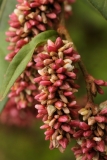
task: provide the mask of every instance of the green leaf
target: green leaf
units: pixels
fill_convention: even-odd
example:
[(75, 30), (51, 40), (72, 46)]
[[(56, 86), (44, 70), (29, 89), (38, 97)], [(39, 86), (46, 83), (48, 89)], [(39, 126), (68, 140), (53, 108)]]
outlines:
[(14, 83), (15, 81), (24, 70), (26, 67), (28, 63), (31, 59), (34, 52), (35, 48), (36, 47), (42, 43), (48, 40), (48, 39), (55, 40), (56, 37), (58, 36), (56, 31), (52, 30), (48, 30), (50, 31), (46, 31), (41, 33), (36, 36), (27, 44), (20, 49), (20, 50), (13, 59), (10, 63), (5, 75), (3, 82), (2, 89), (1, 87), (0, 94), (0, 100), (2, 100), (8, 93), (10, 89)]
[(5, 97), (0, 103), (0, 114), (2, 112), (3, 108), (4, 108), (7, 101), (8, 101), (8, 97)]
[(12, 1), (8, 0), (2, 0), (2, 3), (0, 9), (0, 30), (3, 31), (7, 30), (8, 26), (9, 28), (8, 19), (9, 21), (9, 16), (13, 11), (15, 8), (15, 6), (17, 2), (16, 0), (10, 0)]
[(98, 11), (102, 14), (105, 19), (107, 19), (107, 0), (88, 0)]
[[(5, 73), (8, 66), (8, 62), (6, 61), (5, 60), (5, 55), (3, 51), (2, 50), (1, 48), (0, 50), (0, 88), (2, 86), (3, 82), (4, 73)], [(6, 102), (7, 102), (7, 97), (2, 101), (0, 103), (0, 113), (4, 107)]]
[(5, 32), (4, 31), (0, 31), (0, 39), (1, 39), (0, 43), (0, 47), (3, 51), (5, 55), (9, 53), (9, 51), (7, 49), (8, 44), (5, 39), (6, 39), (5, 34)]

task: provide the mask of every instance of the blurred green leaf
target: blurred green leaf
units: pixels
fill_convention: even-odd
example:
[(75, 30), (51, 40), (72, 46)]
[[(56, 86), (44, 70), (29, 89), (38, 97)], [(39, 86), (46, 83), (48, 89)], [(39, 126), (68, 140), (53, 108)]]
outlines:
[(15, 81), (18, 77), (23, 71), (26, 67), (28, 63), (31, 59), (34, 51), (37, 46), (49, 39), (53, 40), (53, 39), (55, 40), (56, 35), (57, 37), (57, 32), (53, 30), (48, 30), (50, 31), (46, 31), (39, 34), (35, 37), (27, 44), (20, 49), (20, 50), (13, 59), (10, 63), (5, 75), (3, 82), (3, 84), (0, 91), (0, 98), (1, 100), (6, 96), (9, 91), (9, 90), (14, 83)]
[[(0, 88), (2, 86), (3, 82), (4, 73), (5, 73), (8, 66), (8, 62), (6, 61), (5, 60), (5, 55), (3, 51), (2, 50), (1, 48), (0, 50)], [(4, 99), (4, 100), (0, 102), (0, 112), (1, 112), (7, 100), (7, 98)]]
[(6, 71), (8, 67), (8, 63), (9, 64), (6, 60), (5, 62), (5, 55), (3, 51), (2, 50), (1, 48), (0, 51), (0, 86), (1, 86), (3, 82), (3, 78)]
[(105, 19), (107, 19), (107, 0), (88, 0), (98, 11), (102, 14)]
[(0, 103), (0, 114), (2, 112), (3, 108), (4, 108), (6, 103), (8, 99), (8, 97), (5, 97)]
[(5, 39), (5, 32), (4, 31), (0, 31), (0, 40), (1, 38), (0, 43), (0, 47), (3, 51), (5, 55), (8, 54), (7, 48), (8, 44)]
[(1, 8), (2, 1), (3, 0), (0, 0), (0, 6)]
[(2, 0), (2, 3), (0, 9), (0, 30), (3, 31), (7, 30), (7, 29), (9, 25), (8, 24), (9, 16), (13, 11), (15, 7), (17, 1), (15, 0), (10, 0), (12, 1), (8, 0)]

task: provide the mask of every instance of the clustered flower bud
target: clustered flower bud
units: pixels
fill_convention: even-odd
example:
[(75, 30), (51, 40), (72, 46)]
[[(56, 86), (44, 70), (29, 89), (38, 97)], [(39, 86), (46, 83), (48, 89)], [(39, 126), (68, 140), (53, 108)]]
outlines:
[[(45, 140), (50, 140), (50, 149), (58, 148), (63, 153), (68, 144), (71, 140), (71, 138), (75, 138), (77, 142), (77, 146), (72, 148), (77, 160), (107, 160), (107, 101), (103, 102), (98, 106), (88, 101), (85, 107), (80, 108), (75, 99), (74, 93), (78, 91), (79, 86), (75, 83), (77, 70), (75, 67), (76, 62), (80, 61), (80, 55), (75, 51), (73, 47), (73, 43), (66, 40), (62, 40), (59, 36), (54, 43), (50, 40), (48, 40), (47, 43), (40, 46), (35, 50), (33, 56), (31, 60), (28, 64), (24, 72), (21, 74), (12, 87), (10, 92), (8, 96), (10, 98), (2, 114), (1, 113), (0, 122), (8, 124), (22, 126), (29, 125), (35, 116), (35, 114), (37, 118), (41, 118), (44, 124), (39, 128), (46, 129), (45, 133)], [(23, 46), (31, 41), (31, 39), (40, 33), (49, 29), (57, 29), (60, 19), (60, 14), (64, 8), (66, 17), (70, 15), (72, 10), (71, 5), (76, 0), (17, 0), (18, 2), (14, 11), (10, 16), (9, 25), (10, 25), (9, 29), (6, 33), (7, 38), (6, 39), (9, 43), (8, 50), (11, 52), (4, 58), (8, 61), (11, 61), (18, 52)], [(107, 82), (102, 80), (97, 80), (90, 75), (86, 78), (87, 83), (89, 83), (90, 87), (90, 92), (92, 96), (96, 96), (97, 92), (103, 94), (102, 86), (107, 86)], [(38, 114), (35, 113), (37, 108)]]
[(80, 55), (79, 55), (74, 51), (73, 47), (73, 43), (66, 40), (62, 40), (59, 36), (54, 43), (50, 40), (49, 39), (47, 43), (44, 47), (44, 50), (36, 55), (34, 58), (35, 64), (38, 70), (38, 76), (34, 80), (38, 85), (39, 83), (39, 92), (35, 97), (35, 99), (40, 103), (35, 105), (35, 107), (38, 111), (38, 113), (37, 117), (42, 119), (44, 123), (45, 124), (39, 128), (44, 129), (46, 129), (45, 133), (45, 138), (46, 140), (50, 140), (50, 149), (57, 148), (62, 152), (64, 151), (72, 136), (74, 132), (74, 131), (71, 124), (71, 120), (73, 119), (77, 119), (78, 117), (78, 110), (79, 106), (76, 103), (74, 93), (78, 91), (78, 87), (79, 87), (75, 82), (76, 76), (76, 72), (74, 64), (80, 60)]
[[(63, 2), (66, 7), (72, 3), (74, 3), (74, 0), (64, 0), (66, 1), (61, 0), (55, 1), (57, 0), (17, 0), (18, 2), (14, 11), (10, 16), (9, 24), (10, 26), (8, 31), (6, 32), (7, 40), (9, 43), (8, 50), (11, 52), (4, 58), (10, 62), (13, 58), (23, 46), (29, 42), (32, 38), (41, 32), (42, 32), (49, 29), (55, 29), (59, 21), (59, 17), (61, 10), (61, 6)], [(18, 79), (13, 86), (8, 97), (11, 98), (11, 97), (15, 97), (16, 104), (18, 109), (25, 108), (29, 106), (33, 106), (36, 102), (35, 98), (34, 97), (36, 93), (37, 87), (35, 84), (34, 80), (33, 80), (36, 75), (35, 65), (33, 59), (32, 59), (27, 66), (25, 70)], [(38, 54), (35, 51), (34, 54)]]
[[(63, 0), (22, 0), (21, 1), (17, 1), (20, 2), (16, 5), (16, 9), (14, 9), (14, 11), (10, 16), (9, 25), (10, 25), (9, 29), (6, 33), (7, 39), (6, 39), (9, 43), (8, 49), (10, 52), (6, 57), (5, 59), (9, 61), (13, 60), (12, 59), (20, 49), (21, 47), (27, 43), (35, 36), (41, 32), (42, 32), (51, 28), (55, 29), (59, 21), (59, 17), (61, 10), (61, 6), (63, 2)], [(65, 1), (66, 10), (71, 7), (70, 6), (69, 3), (73, 3), (75, 1), (69, 1), (65, 0), (64, 3)]]
[(79, 114), (82, 116), (83, 122), (80, 122), (85, 124), (82, 129), (79, 127), (77, 123), (77, 131), (75, 134), (77, 133), (77, 141), (78, 145), (71, 150), (73, 150), (76, 157), (76, 160), (107, 160), (107, 125), (107, 101), (105, 101), (98, 106), (92, 105), (90, 103), (90, 108), (89, 106), (81, 109), (79, 110)]
[(37, 113), (36, 109), (32, 108), (20, 109), (19, 111), (17, 108), (14, 98), (13, 98), (9, 99), (9, 100), (6, 105), (0, 116), (0, 122), (3, 124), (14, 126), (22, 127), (29, 126), (30, 126), (35, 119), (35, 117), (37, 114)]
[(90, 91), (92, 95), (92, 96), (96, 96), (98, 94), (96, 93), (103, 94), (104, 94), (104, 92), (102, 88), (102, 86), (107, 86), (107, 81), (106, 81), (99, 79), (95, 79), (93, 76), (89, 75), (86, 77), (87, 82), (90, 84)]
[(96, 89), (99, 94), (103, 94), (104, 92), (102, 88), (100, 87), (103, 86), (107, 86), (107, 81), (101, 80), (99, 80), (95, 79), (94, 81), (96, 88)]
[(29, 62), (26, 69), (25, 70), (16, 81), (12, 87), (11, 86), (11, 90), (9, 94), (8, 93), (8, 98), (10, 98), (14, 97), (16, 103), (17, 109), (23, 109), (27, 107), (31, 107), (30, 108), (34, 106), (36, 102), (36, 99), (35, 101), (34, 97), (37, 93), (37, 87), (34, 81), (34, 77), (35, 77), (37, 73), (35, 68), (35, 64), (32, 58), (32, 61)]

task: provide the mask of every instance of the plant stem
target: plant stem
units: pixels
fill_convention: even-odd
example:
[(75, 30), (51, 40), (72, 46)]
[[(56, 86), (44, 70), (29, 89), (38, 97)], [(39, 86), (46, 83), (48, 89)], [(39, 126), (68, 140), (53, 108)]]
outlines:
[[(88, 98), (88, 102), (93, 103), (93, 96), (91, 92), (91, 87), (92, 87), (91, 83), (93, 83), (94, 78), (89, 74), (83, 62), (82, 61), (81, 59), (78, 63), (79, 66), (81, 70), (85, 80), (86, 84), (87, 94)], [(63, 22), (64, 23), (62, 20), (58, 27), (57, 31), (63, 38), (63, 36), (69, 41), (73, 42), (66, 28), (62, 23)], [(73, 45), (74, 50), (78, 51), (77, 50), (76, 47)]]

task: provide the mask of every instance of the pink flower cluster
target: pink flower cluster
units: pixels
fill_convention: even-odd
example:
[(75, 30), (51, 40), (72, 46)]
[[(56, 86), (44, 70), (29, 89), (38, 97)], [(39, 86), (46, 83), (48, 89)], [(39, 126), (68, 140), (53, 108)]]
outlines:
[[(11, 52), (6, 56), (6, 60), (11, 61), (12, 59), (20, 49), (21, 47), (27, 43), (35, 36), (41, 32), (42, 32), (51, 28), (56, 28), (59, 21), (59, 16), (62, 9), (61, 10), (61, 6), (63, 2), (63, 0), (30, 0), (32, 1), (26, 0), (18, 0), (19, 3), (16, 5), (16, 9), (14, 9), (14, 11), (10, 16), (9, 24), (10, 26), (8, 31), (6, 32), (7, 40), (10, 44), (9, 43), (8, 50)], [(72, 3), (75, 1), (69, 1), (65, 0), (65, 5), (66, 7), (68, 3)]]
[(74, 129), (72, 128), (71, 121), (73, 119), (77, 119), (78, 117), (78, 111), (79, 107), (76, 103), (74, 93), (78, 91), (78, 87), (79, 87), (75, 82), (76, 76), (76, 72), (74, 64), (80, 60), (80, 55), (79, 55), (74, 51), (72, 46), (73, 46), (72, 42), (69, 42), (58, 37), (54, 44), (50, 39), (44, 47), (44, 50), (37, 54), (34, 59), (36, 67), (37, 67), (38, 71), (38, 76), (34, 80), (39, 86), (39, 92), (35, 97), (35, 99), (40, 103), (35, 105), (35, 107), (38, 111), (38, 113), (37, 117), (42, 119), (44, 123), (45, 124), (39, 128), (44, 129), (46, 129), (45, 133), (45, 138), (46, 140), (50, 140), (50, 149), (57, 148), (62, 152), (64, 151), (72, 136), (74, 132)]
[(9, 125), (22, 127), (26, 126), (30, 126), (35, 119), (35, 117), (37, 114), (37, 113), (36, 109), (32, 108), (30, 108), (22, 109), (18, 110), (16, 104), (13, 97), (12, 99), (11, 97), (7, 103), (3, 111), (0, 116), (0, 122), (3, 124)]
[(34, 106), (36, 102), (36, 99), (35, 101), (34, 97), (37, 93), (37, 87), (34, 81), (34, 77), (35, 77), (37, 73), (35, 69), (35, 65), (33, 61), (33, 60), (30, 62), (29, 62), (26, 69), (20, 76), (16, 81), (12, 87), (11, 86), (11, 90), (9, 94), (8, 93), (8, 98), (12, 99), (10, 98), (14, 97), (16, 104), (17, 109), (23, 109), (27, 107), (31, 107), (30, 108)]
[[(64, 1), (65, 7), (69, 4), (74, 2), (74, 0), (72, 1), (64, 0), (66, 1), (61, 0), (55, 1), (57, 0), (18, 0), (18, 5), (17, 3), (16, 8), (14, 11), (10, 16), (9, 24), (10, 26), (8, 31), (6, 32), (7, 40), (9, 43), (8, 49), (10, 52), (5, 58), (6, 60), (11, 61), (18, 51), (35, 36), (41, 32), (42, 32), (49, 29), (55, 29), (59, 21), (59, 17), (61, 10), (61, 5)], [(11, 89), (9, 96), (9, 98), (14, 97), (18, 109), (25, 108), (28, 106), (33, 106), (36, 102), (35, 98), (34, 97), (36, 93), (37, 87), (35, 84), (34, 80), (33, 80), (36, 75), (36, 70), (34, 60), (32, 59), (27, 66), (26, 69), (21, 75), (15, 83), (13, 87)], [(36, 53), (37, 52), (33, 53), (36, 54)]]
[(102, 88), (100, 87), (103, 86), (107, 86), (107, 81), (101, 80), (99, 80), (95, 79), (94, 81), (96, 89), (96, 92), (100, 93), (98, 94), (103, 94), (104, 92)]
[(77, 132), (74, 134), (78, 134), (76, 136), (78, 145), (71, 150), (73, 150), (75, 155), (77, 159), (78, 160), (107, 160), (107, 101), (106, 101), (102, 103), (98, 106), (93, 105), (95, 104), (90, 105), (90, 107), (86, 107), (79, 110), (79, 114), (82, 116), (83, 122), (81, 122), (85, 124), (84, 126), (80, 128), (76, 120), (72, 125), (77, 127)]

